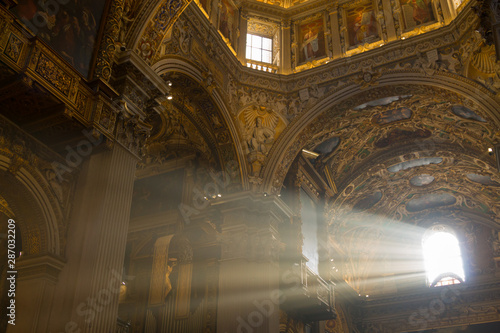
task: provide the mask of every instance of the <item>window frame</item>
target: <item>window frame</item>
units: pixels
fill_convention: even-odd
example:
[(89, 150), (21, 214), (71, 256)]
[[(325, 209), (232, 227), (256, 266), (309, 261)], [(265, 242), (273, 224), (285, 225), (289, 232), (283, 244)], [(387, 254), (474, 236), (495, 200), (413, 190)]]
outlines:
[[(432, 226), (425, 231), (421, 239), (421, 243), (423, 259), (424, 266), (426, 279), (426, 285), (429, 287), (435, 287), (446, 286), (465, 283), (466, 279), (466, 275), (464, 267), (464, 258), (462, 248), (460, 244), (460, 240), (454, 229), (449, 226), (445, 224), (440, 223)], [(456, 239), (461, 263), (461, 272), (453, 271), (441, 271), (431, 282), (429, 279), (429, 273), (427, 267), (425, 252), (425, 244), (428, 239), (433, 235), (438, 233), (447, 233), (451, 235)], [(439, 284), (447, 278), (449, 278), (459, 281), (454, 283), (446, 284)], [(463, 277), (458, 274), (463, 273)]]
[[(273, 38), (256, 34), (251, 33), (247, 33), (246, 38), (245, 59), (246, 59), (253, 62), (259, 62), (259, 63), (272, 65), (273, 63)], [(249, 44), (249, 39), (252, 39), (253, 36), (258, 37), (261, 39), (261, 43), (260, 47), (257, 47), (253, 46), (253, 42)], [(249, 57), (248, 53), (249, 47), (251, 51), (255, 49), (255, 50), (259, 50), (260, 58), (261, 60), (256, 60), (252, 58), (252, 51)], [(262, 48), (264, 47), (263, 43), (264, 39), (269, 40), (270, 42), (270, 50)], [(270, 60), (269, 62), (265, 61), (262, 60), (263, 58), (264, 52), (268, 52), (270, 56)]]

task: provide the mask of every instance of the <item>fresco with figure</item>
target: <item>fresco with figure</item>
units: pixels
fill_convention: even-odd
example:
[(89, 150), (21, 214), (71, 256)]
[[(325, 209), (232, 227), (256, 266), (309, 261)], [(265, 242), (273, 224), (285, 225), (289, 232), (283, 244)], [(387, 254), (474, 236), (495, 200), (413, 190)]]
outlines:
[(405, 29), (412, 29), (417, 26), (435, 21), (434, 13), (432, 7), (432, 0), (400, 0), (400, 4), (405, 23)]
[(371, 1), (367, 1), (367, 2), (347, 10), (347, 24), (349, 39), (349, 46), (353, 47), (360, 44), (371, 43), (379, 39), (380, 39), (378, 32), (377, 23), (374, 10)]
[(58, 2), (50, 2), (30, 0), (20, 0), (18, 6), (14, 7), (13, 12), (34, 33), (45, 41), (51, 47), (65, 60), (86, 77), (88, 76), (94, 48), (101, 19), (105, 6), (106, 1), (92, 0), (76, 0), (64, 1), (65, 5)]
[(299, 25), (299, 64), (321, 58), (326, 56), (325, 42), (324, 31), (324, 22), (323, 17), (315, 20), (305, 23)]

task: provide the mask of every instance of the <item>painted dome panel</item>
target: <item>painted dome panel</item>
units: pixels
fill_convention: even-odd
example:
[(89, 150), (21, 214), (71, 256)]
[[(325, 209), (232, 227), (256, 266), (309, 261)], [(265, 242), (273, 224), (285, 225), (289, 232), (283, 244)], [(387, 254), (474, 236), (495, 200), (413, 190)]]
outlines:
[(426, 174), (422, 174), (420, 175), (414, 176), (414, 177), (410, 179), (410, 183), (415, 186), (423, 186), (431, 184), (435, 179), (432, 175)]
[(422, 210), (435, 208), (443, 206), (453, 205), (456, 201), (455, 197), (447, 193), (431, 193), (415, 199), (411, 200), (406, 206), (407, 211), (412, 212), (417, 212)]
[(378, 202), (379, 202), (382, 197), (382, 192), (378, 191), (373, 193), (358, 201), (353, 207), (353, 211), (356, 212), (361, 212), (371, 208), (372, 207)]
[(439, 157), (433, 157), (431, 158), (424, 158), (407, 161), (400, 163), (399, 163), (388, 168), (386, 169), (390, 172), (395, 172), (421, 166), (432, 164), (437, 164), (442, 163), (443, 159)]
[(478, 120), (476, 121), (486, 122), (486, 120), (477, 114), (473, 111), (466, 107), (461, 105), (453, 105), (451, 109), (454, 114), (460, 117), (467, 119)]
[(411, 97), (413, 95), (403, 95), (401, 96), (395, 96), (387, 97), (375, 100), (359, 105), (354, 108), (353, 109), (357, 111), (364, 109), (368, 107), (381, 106), (385, 106), (399, 100)]
[(418, 139), (422, 139), (429, 138), (432, 134), (430, 130), (424, 129), (426, 130), (419, 129), (415, 130), (411, 130), (396, 128), (389, 132), (386, 137), (384, 137), (375, 142), (375, 146), (378, 148), (384, 148), (397, 143), (406, 142)]
[(491, 177), (477, 174), (470, 173), (472, 174), (467, 174), (467, 179), (468, 177), (471, 181), (485, 185), (492, 186), (500, 186), (500, 184), (497, 182), (491, 179)]
[(340, 137), (333, 137), (321, 143), (314, 148), (314, 151), (321, 154), (328, 154), (332, 152), (338, 145), (340, 141)]
[(373, 123), (381, 125), (388, 124), (394, 122), (411, 118), (412, 114), (412, 112), (409, 108), (403, 107), (399, 107), (401, 108), (392, 109), (382, 112), (381, 113), (374, 116), (373, 115), (372, 121)]

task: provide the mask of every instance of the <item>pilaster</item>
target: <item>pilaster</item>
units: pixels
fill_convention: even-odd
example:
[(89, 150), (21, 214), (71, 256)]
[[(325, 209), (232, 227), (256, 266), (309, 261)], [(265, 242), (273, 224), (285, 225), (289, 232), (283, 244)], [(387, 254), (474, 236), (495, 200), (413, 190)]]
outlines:
[(248, 16), (241, 10), (240, 9), (240, 14), (238, 40), (237, 56), (239, 60), (243, 66), (246, 66), (246, 40), (248, 24)]
[(290, 74), (291, 72), (291, 24), (290, 20), (283, 20), (281, 23), (281, 58), (280, 60), (282, 65), (281, 68), (281, 74)]
[(396, 30), (394, 24), (393, 9), (391, 4), (391, 0), (381, 0), (382, 2), (383, 14), (385, 22), (387, 41), (388, 42), (394, 41), (398, 38)]
[(331, 26), (330, 28), (333, 47), (333, 51), (332, 58), (334, 59), (342, 57), (341, 40), (340, 35), (338, 15), (338, 4), (334, 4), (328, 8), (328, 10), (330, 18)]
[(68, 233), (67, 264), (62, 272), (57, 288), (55, 305), (50, 317), (50, 326), (52, 331), (61, 331), (106, 332), (115, 330), (118, 311), (118, 298), (121, 281), (134, 179), (137, 158), (122, 146), (117, 144), (111, 150), (93, 155), (84, 163), (77, 185), (74, 208), (70, 219)]

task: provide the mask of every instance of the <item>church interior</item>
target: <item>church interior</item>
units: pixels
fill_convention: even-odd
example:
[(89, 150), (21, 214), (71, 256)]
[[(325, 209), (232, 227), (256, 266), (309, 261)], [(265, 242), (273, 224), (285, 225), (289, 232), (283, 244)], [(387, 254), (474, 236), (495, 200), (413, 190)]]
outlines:
[(441, 333), (500, 332), (500, 4), (498, 0), (42, 0), (0, 0), (0, 305), (0, 332), (102, 333), (369, 333), (432, 332)]

